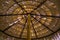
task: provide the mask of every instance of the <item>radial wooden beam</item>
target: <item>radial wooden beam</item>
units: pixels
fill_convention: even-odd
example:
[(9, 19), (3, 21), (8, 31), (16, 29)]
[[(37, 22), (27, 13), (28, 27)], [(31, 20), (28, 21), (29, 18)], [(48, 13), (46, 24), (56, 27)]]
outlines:
[(40, 23), (45, 27), (52, 32), (54, 32), (54, 31), (44, 24), (40, 22), (42, 21), (37, 20), (35, 17), (31, 16), (33, 18)]
[(28, 15), (26, 14), (2, 14), (1, 12), (0, 16), (17, 16), (24, 15)]
[(60, 18), (60, 14), (56, 16), (54, 15), (48, 15), (36, 14), (32, 14), (31, 12), (31, 15), (39, 16), (44, 17), (49, 17), (56, 18)]
[(44, 2), (40, 2), (40, 4), (32, 11), (30, 13), (34, 12), (36, 10), (44, 4), (47, 0), (42, 1)]
[(20, 34), (20, 39), (22, 37), (24, 30), (26, 26), (27, 19), (25, 15), (26, 21), (25, 19), (25, 24), (22, 26), (24, 26)]
[(19, 7), (21, 7), (21, 8), (24, 12), (28, 12), (22, 7), (23, 6), (19, 4), (20, 3), (15, 0), (13, 0)]
[(15, 21), (10, 24), (9, 25), (8, 27), (3, 30), (5, 31), (9, 29), (16, 24), (17, 24), (18, 20)]
[(31, 20), (32, 27), (34, 31), (36, 38), (38, 38), (37, 33), (34, 27), (33, 21)]

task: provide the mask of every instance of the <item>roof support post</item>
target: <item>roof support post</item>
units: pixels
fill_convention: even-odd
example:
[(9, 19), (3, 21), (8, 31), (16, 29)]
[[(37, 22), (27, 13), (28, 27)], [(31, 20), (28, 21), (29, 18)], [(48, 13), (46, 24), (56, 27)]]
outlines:
[(27, 40), (31, 40), (31, 33), (30, 28), (31, 30), (30, 26), (31, 28), (31, 17), (29, 13), (28, 15), (27, 26)]

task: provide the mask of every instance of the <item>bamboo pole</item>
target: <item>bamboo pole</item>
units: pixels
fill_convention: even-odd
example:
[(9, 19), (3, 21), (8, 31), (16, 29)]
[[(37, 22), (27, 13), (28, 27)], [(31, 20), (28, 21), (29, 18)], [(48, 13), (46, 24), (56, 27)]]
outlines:
[(28, 14), (28, 18), (27, 25), (27, 40), (31, 40), (31, 32), (30, 31), (31, 21), (30, 17), (31, 19), (30, 14)]

